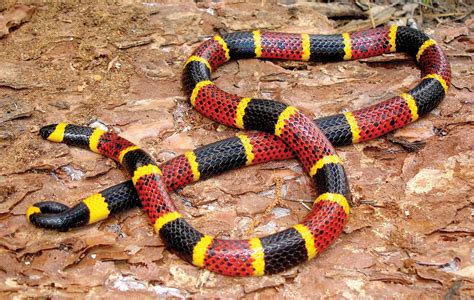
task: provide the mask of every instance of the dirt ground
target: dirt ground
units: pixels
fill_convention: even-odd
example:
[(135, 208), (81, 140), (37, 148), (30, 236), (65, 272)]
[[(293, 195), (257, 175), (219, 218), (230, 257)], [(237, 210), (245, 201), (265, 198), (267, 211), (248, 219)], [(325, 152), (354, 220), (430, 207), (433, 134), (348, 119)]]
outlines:
[[(406, 15), (394, 12), (387, 17), (375, 8), (368, 18), (352, 21), (361, 11), (356, 7), (346, 16), (308, 3), (285, 5), (260, 2), (254, 4), (188, 1), (163, 3), (91, 4), (21, 2), (34, 7), (34, 12), (22, 7), (12, 10), (16, 1), (1, 2), (0, 37), (0, 147), (0, 297), (168, 297), (321, 298), (438, 298), (453, 299), (474, 297), (474, 201), (472, 188), (474, 183), (474, 67), (474, 18), (460, 12), (416, 19), (420, 27), (435, 38), (448, 54), (453, 72), (453, 85), (443, 103), (425, 118), (388, 136), (366, 143), (338, 148), (349, 177), (355, 203), (348, 226), (336, 243), (314, 260), (281, 274), (259, 278), (230, 278), (198, 270), (167, 251), (138, 208), (93, 225), (65, 232), (47, 231), (33, 227), (25, 218), (26, 208), (38, 201), (53, 200), (72, 205), (90, 194), (127, 179), (127, 175), (114, 162), (87, 151), (44, 141), (37, 135), (40, 126), (61, 121), (79, 124), (101, 123), (143, 147), (158, 161), (164, 161), (193, 148), (234, 135), (239, 131), (220, 126), (202, 117), (190, 107), (182, 89), (180, 79), (183, 63), (198, 44), (216, 33), (257, 28), (290, 32), (335, 33), (348, 29), (365, 28), (391, 20), (406, 22)], [(398, 54), (359, 61), (331, 63), (308, 63), (243, 60), (228, 63), (213, 74), (219, 87), (240, 95), (272, 98), (298, 107), (315, 118), (363, 107), (407, 90), (419, 81), (419, 71), (411, 58)], [(187, 187), (173, 195), (176, 204), (191, 224), (205, 233), (227, 238), (242, 238), (276, 232), (298, 222), (307, 212), (315, 193), (296, 160), (243, 168)], [(5, 21), (5, 16), (18, 21), (15, 27)]]

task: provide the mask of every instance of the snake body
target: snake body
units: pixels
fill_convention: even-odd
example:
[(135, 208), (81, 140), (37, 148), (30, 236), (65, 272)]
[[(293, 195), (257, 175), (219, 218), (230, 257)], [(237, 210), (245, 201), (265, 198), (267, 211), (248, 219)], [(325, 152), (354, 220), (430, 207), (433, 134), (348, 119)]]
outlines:
[[(31, 206), (26, 215), (35, 224), (45, 227), (63, 229), (100, 220), (117, 211), (136, 205), (136, 194), (149, 218), (169, 249), (193, 264), (224, 275), (253, 276), (280, 272), (313, 257), (327, 248), (340, 234), (348, 218), (350, 196), (346, 177), (340, 161), (328, 139), (335, 145), (344, 145), (369, 140), (411, 123), (433, 109), (447, 93), (451, 78), (450, 67), (445, 55), (435, 41), (419, 31), (404, 27), (390, 26), (341, 35), (319, 35), (259, 32), (238, 32), (212, 38), (202, 44), (186, 62), (183, 75), (183, 84), (193, 106), (203, 115), (224, 125), (276, 134), (279, 140), (267, 134), (245, 135), (213, 144), (178, 157), (159, 168), (143, 150), (114, 134), (99, 130), (60, 123), (42, 128), (41, 135), (48, 140), (86, 147), (120, 162), (130, 174), (137, 194), (133, 193), (132, 185), (125, 183), (88, 198), (72, 209), (49, 202)], [(359, 59), (396, 51), (404, 51), (414, 56), (422, 72), (422, 81), (408, 92), (363, 109), (323, 118), (316, 121), (317, 126), (294, 107), (271, 100), (244, 98), (222, 91), (211, 81), (211, 72), (230, 59), (257, 57), (309, 61)], [(189, 225), (176, 210), (166, 191), (188, 183), (241, 165), (258, 163), (274, 159), (285, 159), (295, 155), (299, 159), (307, 173), (314, 179), (319, 194), (310, 213), (298, 225), (269, 236), (247, 240), (222, 240), (200, 233)], [(255, 141), (256, 137), (261, 137), (260, 143)]]

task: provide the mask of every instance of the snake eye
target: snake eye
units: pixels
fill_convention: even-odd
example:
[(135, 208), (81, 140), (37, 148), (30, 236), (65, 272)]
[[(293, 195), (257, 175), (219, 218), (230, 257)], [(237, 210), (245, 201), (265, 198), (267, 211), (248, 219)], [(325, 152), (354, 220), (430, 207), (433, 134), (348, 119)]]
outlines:
[(57, 124), (53, 124), (45, 126), (40, 129), (40, 134), (43, 139), (47, 139), (54, 131), (56, 128)]

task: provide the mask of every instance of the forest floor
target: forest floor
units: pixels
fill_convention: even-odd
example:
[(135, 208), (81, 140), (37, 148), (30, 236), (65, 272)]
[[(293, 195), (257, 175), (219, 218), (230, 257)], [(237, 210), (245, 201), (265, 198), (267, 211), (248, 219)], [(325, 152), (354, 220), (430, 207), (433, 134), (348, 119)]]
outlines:
[[(62, 121), (78, 124), (102, 124), (138, 144), (160, 162), (200, 146), (235, 135), (239, 131), (223, 127), (201, 116), (190, 106), (182, 88), (180, 78), (184, 62), (198, 44), (216, 33), (255, 29), (322, 34), (339, 33), (393, 21), (405, 23), (408, 12), (421, 8), (372, 6), (370, 14), (353, 5), (340, 7), (307, 3), (299, 4), (180, 2), (116, 5), (73, 3), (23, 1), (27, 6), (14, 6), (17, 1), (8, 0), (0, 6), (0, 73), (0, 145), (2, 152), (0, 163), (0, 297), (155, 297), (159, 296), (202, 297), (381, 298), (442, 298), (449, 299), (474, 297), (474, 224), (473, 220), (474, 150), (473, 114), (474, 94), (474, 18), (463, 11), (417, 14), (415, 18), (419, 27), (438, 41), (449, 57), (453, 74), (452, 86), (445, 100), (432, 112), (412, 125), (370, 142), (338, 148), (348, 175), (354, 202), (349, 223), (336, 243), (315, 259), (281, 274), (256, 278), (228, 278), (197, 269), (166, 250), (142, 211), (136, 208), (96, 224), (64, 232), (49, 231), (33, 227), (25, 218), (25, 210), (36, 201), (55, 200), (71, 205), (91, 194), (128, 179), (124, 171), (110, 160), (84, 150), (43, 141), (37, 133), (41, 126)], [(271, 98), (299, 107), (308, 115), (315, 118), (361, 108), (405, 91), (419, 82), (419, 71), (412, 59), (401, 53), (358, 61), (323, 63), (264, 61), (255, 59), (232, 61), (213, 73), (217, 85), (230, 92), (251, 97)], [(261, 236), (281, 230), (301, 220), (315, 196), (309, 180), (295, 159), (242, 168), (186, 187), (172, 195), (177, 206), (191, 224), (205, 233), (227, 238)]]

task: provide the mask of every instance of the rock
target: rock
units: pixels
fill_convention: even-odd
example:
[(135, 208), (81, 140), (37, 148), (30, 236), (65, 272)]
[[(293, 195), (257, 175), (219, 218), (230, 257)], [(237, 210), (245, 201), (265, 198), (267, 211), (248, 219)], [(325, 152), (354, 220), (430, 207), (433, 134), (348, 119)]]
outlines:
[(4, 36), (9, 34), (11, 28), (17, 27), (23, 23), (28, 22), (31, 18), (35, 10), (33, 7), (21, 4), (17, 4), (12, 7), (0, 15), (0, 39)]

